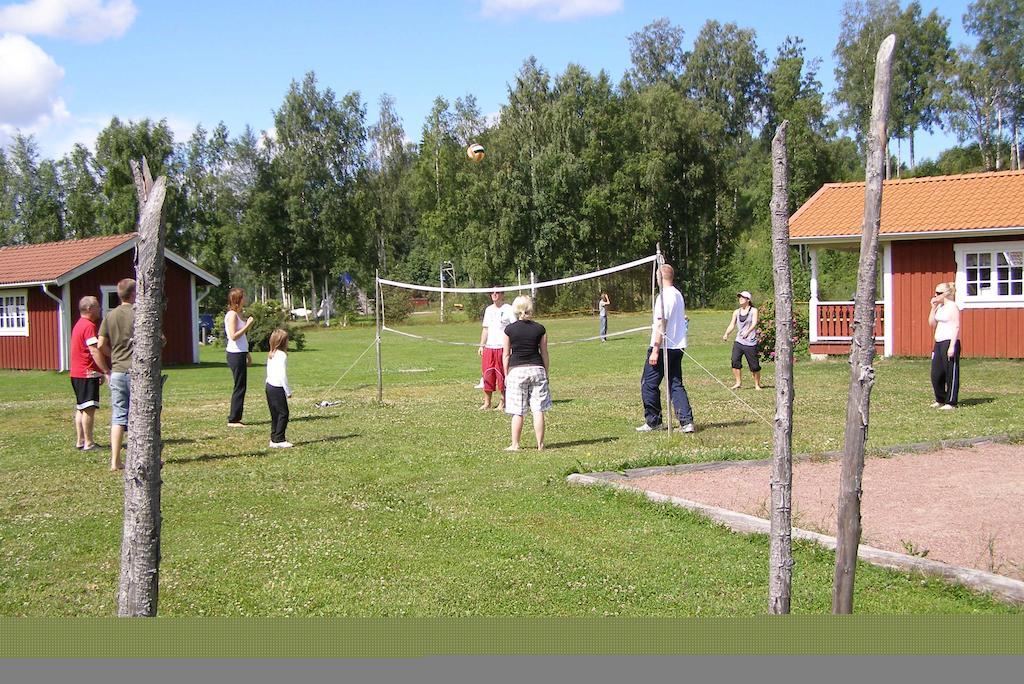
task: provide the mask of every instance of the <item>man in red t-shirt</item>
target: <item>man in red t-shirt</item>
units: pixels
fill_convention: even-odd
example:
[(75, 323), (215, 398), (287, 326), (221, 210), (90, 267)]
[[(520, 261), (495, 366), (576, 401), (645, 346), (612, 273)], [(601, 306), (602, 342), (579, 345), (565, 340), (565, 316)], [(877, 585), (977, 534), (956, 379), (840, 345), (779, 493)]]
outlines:
[(75, 424), (76, 432), (76, 447), (81, 450), (90, 451), (97, 448), (93, 436), (94, 417), (96, 409), (99, 405), (99, 388), (109, 371), (106, 359), (98, 348), (97, 323), (100, 319), (100, 307), (97, 298), (93, 296), (84, 296), (79, 303), (80, 317), (72, 331), (70, 341), (70, 379), (76, 398)]

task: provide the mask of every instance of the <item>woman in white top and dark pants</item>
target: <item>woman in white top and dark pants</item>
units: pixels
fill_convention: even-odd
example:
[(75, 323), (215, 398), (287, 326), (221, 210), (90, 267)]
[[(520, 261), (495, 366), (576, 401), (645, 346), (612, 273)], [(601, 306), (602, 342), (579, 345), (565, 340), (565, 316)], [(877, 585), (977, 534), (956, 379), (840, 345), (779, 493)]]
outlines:
[(953, 283), (939, 283), (935, 289), (935, 295), (931, 300), (931, 310), (929, 316), (929, 325), (935, 328), (934, 339), (935, 343), (932, 355), (931, 376), (935, 399), (931, 407), (951, 410), (957, 406), (959, 389), (960, 331), (960, 312), (955, 300), (955, 287)]
[(225, 315), (226, 350), (227, 362), (233, 377), (233, 389), (227, 425), (234, 427), (241, 427), (247, 383), (247, 367), (251, 365), (251, 358), (246, 333), (255, 320), (251, 316), (242, 324), (241, 314), (245, 301), (245, 292), (240, 288), (232, 288), (228, 295), (228, 310)]

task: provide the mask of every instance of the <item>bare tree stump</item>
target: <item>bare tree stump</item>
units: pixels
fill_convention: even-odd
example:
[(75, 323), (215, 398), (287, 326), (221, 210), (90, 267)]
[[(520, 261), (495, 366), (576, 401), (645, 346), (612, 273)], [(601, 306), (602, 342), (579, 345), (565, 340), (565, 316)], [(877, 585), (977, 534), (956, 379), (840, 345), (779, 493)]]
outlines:
[(889, 35), (881, 44), (876, 57), (874, 89), (868, 141), (864, 218), (863, 222), (850, 359), (851, 370), (845, 431), (845, 442), (838, 503), (837, 540), (832, 609), (833, 613), (852, 614), (856, 561), (861, 532), (860, 508), (865, 445), (868, 432), (870, 397), (875, 375), (873, 365), (877, 259), (883, 183), (886, 162), (887, 136), (886, 124), (888, 116), (895, 35)]
[(773, 456), (771, 480), (771, 517), (769, 587), (769, 612), (773, 614), (788, 614), (790, 610), (793, 560), (792, 555), (792, 426), (793, 404), (793, 298), (789, 249), (788, 180), (788, 165), (786, 143), (787, 121), (783, 121), (778, 127), (772, 142), (773, 189), (771, 203), (773, 270), (775, 297), (775, 317), (776, 353), (775, 360), (776, 410), (773, 432)]
[(141, 167), (132, 161), (132, 169), (140, 202), (139, 235), (136, 254), (136, 301), (134, 307), (133, 353), (127, 454), (124, 472), (124, 514), (118, 606), (119, 617), (153, 617), (157, 614), (161, 523), (161, 433), (160, 414), (162, 406), (161, 368), (162, 338), (161, 334), (164, 308), (164, 235), (163, 206), (166, 194), (166, 177), (159, 177), (154, 184), (144, 158)]

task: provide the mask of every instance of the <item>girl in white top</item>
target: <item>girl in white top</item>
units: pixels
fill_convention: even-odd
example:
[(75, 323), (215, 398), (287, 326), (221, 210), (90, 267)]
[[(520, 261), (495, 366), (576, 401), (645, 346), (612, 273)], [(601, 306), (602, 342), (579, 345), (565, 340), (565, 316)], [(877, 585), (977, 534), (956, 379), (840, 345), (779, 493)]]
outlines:
[(228, 425), (232, 427), (242, 427), (242, 417), (247, 386), (247, 367), (252, 364), (246, 333), (254, 321), (252, 315), (242, 324), (241, 315), (246, 299), (244, 289), (234, 288), (228, 292), (228, 310), (225, 315), (224, 324), (225, 328), (227, 364), (231, 370), (233, 378), (233, 389), (228, 419)]
[(287, 355), (288, 333), (281, 329), (276, 329), (270, 336), (268, 357), (266, 368), (266, 394), (271, 416), (271, 433), (270, 448), (290, 448), (294, 445), (287, 441), (285, 436), (289, 417), (288, 399), (293, 395), (287, 377)]
[(930, 302), (929, 325), (935, 328), (934, 340), (935, 344), (932, 355), (931, 377), (935, 399), (931, 407), (946, 410), (952, 410), (957, 406), (959, 386), (960, 332), (960, 310), (955, 301), (955, 285), (951, 282), (938, 283), (935, 289), (935, 295)]

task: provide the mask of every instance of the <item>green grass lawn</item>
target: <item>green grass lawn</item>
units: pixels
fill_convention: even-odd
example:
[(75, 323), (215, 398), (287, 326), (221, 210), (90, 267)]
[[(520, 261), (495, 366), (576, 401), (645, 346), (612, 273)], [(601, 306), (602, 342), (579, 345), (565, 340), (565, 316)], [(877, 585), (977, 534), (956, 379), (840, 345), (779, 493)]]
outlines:
[[(567, 473), (667, 463), (768, 457), (772, 430), (690, 361), (683, 371), (699, 429), (695, 435), (636, 434), (642, 419), (638, 380), (646, 349), (644, 335), (551, 348), (551, 385), (556, 405), (548, 417), (547, 451), (507, 454), (509, 420), (497, 412), (481, 413), (476, 350), (384, 336), (384, 406), (377, 406), (372, 349), (332, 391), (327, 391), (373, 340), (372, 328), (309, 330), (307, 350), (290, 355), (292, 450), (270, 450), (262, 354), (251, 369), (244, 430), (225, 427), (231, 377), (219, 348), (203, 348), (201, 366), (168, 369), (163, 418), (165, 449), (160, 615), (597, 615), (674, 616), (759, 614), (766, 611), (767, 538), (735, 535), (686, 511), (649, 503), (640, 496), (566, 485)], [(106, 451), (82, 454), (75, 449), (68, 376), (45, 372), (1, 372), (0, 382), (0, 615), (115, 615), (123, 491), (121, 476), (108, 472)], [(927, 360), (879, 360), (869, 447), (1024, 431), (1024, 395), (1020, 390), (1021, 362), (964, 359), (962, 408), (949, 414), (932, 411)], [(1015, 609), (962, 589), (861, 564), (857, 578), (856, 611), (882, 613), (1011, 612)], [(814, 452), (841, 448), (848, 374), (846, 360), (796, 363), (795, 451)], [(802, 542), (795, 547), (794, 612), (821, 613), (829, 611), (833, 555)], [(690, 341), (692, 356), (728, 382), (730, 345), (719, 341), (729, 316), (724, 312), (693, 312)], [(545, 320), (551, 341), (595, 335), (597, 318)], [(480, 331), (474, 322), (441, 326), (425, 321), (409, 327), (423, 335), (474, 342)], [(744, 388), (740, 395), (761, 414), (770, 418), (775, 395)], [(104, 388), (97, 433), (103, 445), (109, 420), (109, 394)], [(646, 315), (611, 317), (611, 331), (643, 325)], [(339, 407), (318, 410), (312, 403), (324, 397), (342, 401)], [(767, 366), (764, 380), (772, 386), (774, 367)], [(523, 445), (534, 444), (528, 422)]]

